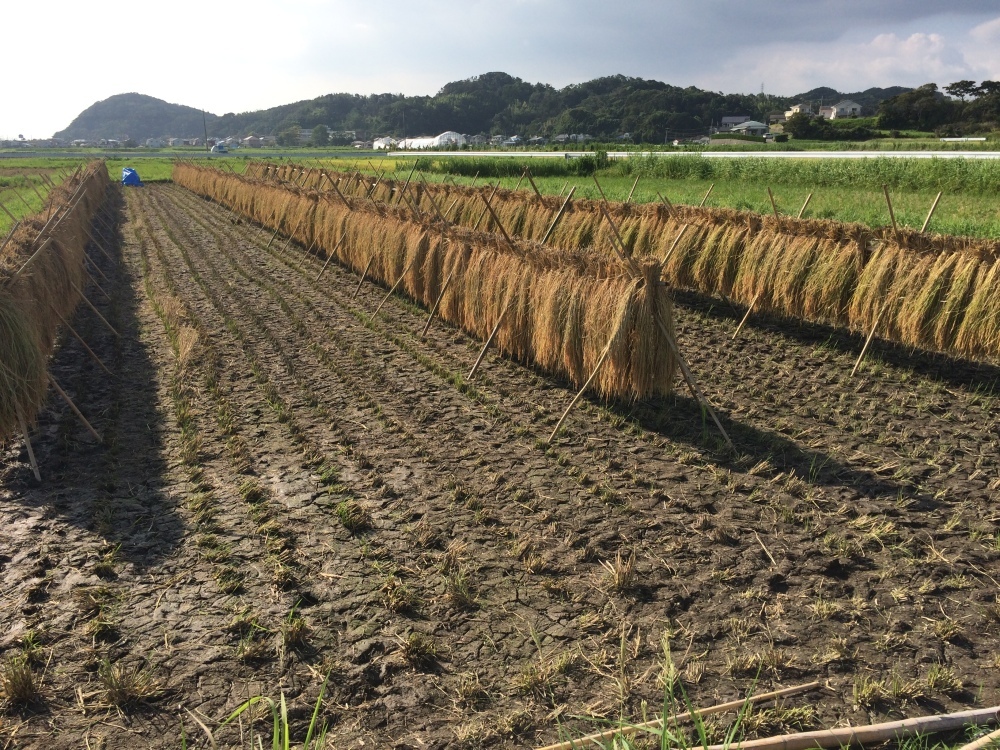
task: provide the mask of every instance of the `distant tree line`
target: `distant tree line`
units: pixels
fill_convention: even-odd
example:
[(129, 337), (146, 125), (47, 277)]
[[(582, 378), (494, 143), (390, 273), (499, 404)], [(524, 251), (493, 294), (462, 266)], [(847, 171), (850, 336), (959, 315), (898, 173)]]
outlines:
[(881, 103), (876, 120), (876, 127), (884, 129), (897, 130), (911, 129), (934, 132), (943, 136), (958, 136), (1000, 129), (1000, 82), (987, 80), (977, 84), (970, 80), (962, 80), (943, 87), (948, 97), (938, 90), (937, 84), (929, 83), (911, 91), (891, 98)]

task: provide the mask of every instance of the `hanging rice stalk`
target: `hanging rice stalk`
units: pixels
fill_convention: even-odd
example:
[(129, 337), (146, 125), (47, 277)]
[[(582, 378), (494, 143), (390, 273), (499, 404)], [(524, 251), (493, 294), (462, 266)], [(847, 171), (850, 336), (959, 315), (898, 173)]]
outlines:
[[(49, 193), (47, 209), (24, 219), (0, 255), (0, 442), (19, 432), (19, 413), (30, 423), (44, 403), (47, 386), (47, 362), (55, 344), (56, 330), (60, 318), (69, 319), (80, 299), (77, 289), (85, 287), (84, 250), (90, 223), (104, 196), (109, 181), (104, 163), (96, 162)], [(66, 214), (51, 222), (43, 236), (38, 235), (58, 210)]]
[[(672, 308), (667, 288), (660, 282), (660, 265), (651, 258), (639, 263), (634, 274), (612, 255), (585, 250), (560, 250), (527, 241), (501, 242), (496, 237), (431, 221), (432, 208), (417, 222), (407, 208), (382, 205), (377, 211), (361, 190), (342, 184), (346, 202), (328, 193), (243, 178), (191, 164), (177, 164), (173, 176), (174, 182), (242, 213), (255, 222), (294, 233), (294, 239), (305, 248), (314, 245), (325, 259), (331, 252), (340, 264), (390, 287), (399, 282), (399, 291), (429, 309), (439, 298), (438, 315), (485, 341), (497, 321), (501, 321), (494, 343), (502, 353), (565, 377), (578, 387), (589, 377), (609, 340), (613, 340), (608, 359), (591, 386), (594, 392), (606, 397), (637, 398), (670, 391), (676, 364), (664, 334), (673, 335)], [(449, 276), (451, 280), (442, 296), (442, 287)]]
[[(973, 359), (996, 360), (1000, 355), (1000, 300), (994, 293), (1000, 242), (824, 221), (767, 216), (728, 209), (614, 203), (609, 209), (626, 243), (636, 256), (662, 258), (685, 223), (690, 226), (664, 267), (663, 279), (670, 285), (728, 298), (758, 310), (867, 333), (879, 318), (879, 336), (902, 344)], [(561, 199), (499, 189), (489, 200), (501, 224), (511, 233), (527, 241), (542, 238), (562, 204)], [(614, 242), (609, 223), (601, 221), (600, 202), (577, 199), (568, 206), (546, 243), (567, 250), (594, 248), (608, 253)], [(430, 197), (449, 201), (449, 219), (467, 228), (481, 222), (482, 190), (458, 186), (424, 185), (417, 198), (417, 209), (431, 211)], [(373, 197), (384, 202), (398, 186), (383, 177)], [(492, 222), (482, 221), (481, 228), (497, 232)], [(335, 173), (327, 173), (330, 180), (343, 179)]]

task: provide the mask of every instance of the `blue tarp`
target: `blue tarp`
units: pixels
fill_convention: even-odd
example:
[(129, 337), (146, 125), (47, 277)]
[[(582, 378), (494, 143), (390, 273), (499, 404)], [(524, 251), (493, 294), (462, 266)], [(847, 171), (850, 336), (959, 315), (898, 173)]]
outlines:
[(143, 185), (137, 172), (133, 169), (125, 166), (122, 170), (122, 184), (130, 186), (141, 186)]

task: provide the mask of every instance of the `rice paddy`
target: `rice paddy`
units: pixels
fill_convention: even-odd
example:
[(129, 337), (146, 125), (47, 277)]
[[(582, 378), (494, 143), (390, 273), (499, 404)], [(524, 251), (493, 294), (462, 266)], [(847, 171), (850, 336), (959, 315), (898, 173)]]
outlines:
[[(725, 209), (575, 200), (553, 225), (564, 198), (500, 189), (479, 194), (414, 173), (384, 176), (339, 174), (342, 194), (291, 169), (267, 178), (253, 162), (248, 175), (180, 163), (174, 182), (108, 190), (89, 228), (82, 303), (50, 332), (36, 333), (36, 309), (74, 302), (60, 279), (13, 302), (0, 291), (0, 338), (53, 335), (53, 345), (14, 349), (0, 360), (37, 380), (52, 375), (102, 437), (95, 441), (69, 405), (49, 392), (27, 432), (43, 479), (35, 481), (20, 429), (0, 441), (0, 741), (16, 747), (266, 747), (270, 738), (329, 747), (535, 748), (588, 734), (791, 686), (824, 686), (706, 720), (677, 741), (686, 746), (1000, 704), (1000, 634), (995, 582), (1000, 575), (1000, 451), (992, 294), (996, 247), (981, 240)], [(856, 376), (850, 370), (876, 317), (880, 332)], [(712, 404), (734, 447), (715, 428), (703, 404)], [(751, 295), (759, 307), (734, 340)], [(596, 369), (599, 375), (567, 415), (579, 389)], [(704, 402), (682, 383), (689, 372)], [(629, 739), (639, 749), (658, 737)]]

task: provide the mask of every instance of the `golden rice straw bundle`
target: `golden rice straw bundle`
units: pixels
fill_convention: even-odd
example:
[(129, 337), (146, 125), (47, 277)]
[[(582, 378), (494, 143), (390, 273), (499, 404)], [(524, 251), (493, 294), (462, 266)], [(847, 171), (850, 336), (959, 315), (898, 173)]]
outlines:
[(61, 319), (69, 319), (81, 297), (77, 290), (85, 286), (84, 249), (88, 239), (87, 230), (110, 182), (103, 162), (94, 162), (74, 177), (53, 190), (48, 197), (49, 211), (66, 210), (62, 219), (50, 223), (44, 238), (37, 236), (47, 223), (45, 211), (24, 218), (0, 256), (0, 442), (20, 431), (20, 417), (31, 423), (44, 403), (48, 380), (46, 364), (55, 344), (56, 331)]
[[(204, 176), (205, 168), (181, 163), (174, 168), (175, 182), (216, 200), (223, 194), (248, 206), (243, 190), (260, 190), (262, 195), (252, 203), (258, 215), (268, 213), (268, 201), (280, 207), (278, 212), (290, 216), (306, 209), (294, 205), (316, 203), (311, 230), (323, 254), (333, 253), (342, 264), (360, 272), (367, 267), (370, 277), (389, 287), (399, 284), (399, 290), (428, 308), (436, 302), (445, 278), (452, 278), (439, 307), (439, 315), (484, 340), (503, 315), (495, 341), (502, 352), (568, 378), (576, 386), (585, 381), (611, 339), (607, 362), (590, 385), (601, 396), (632, 398), (670, 392), (676, 364), (665, 334), (673, 335), (672, 310), (666, 287), (659, 282), (659, 265), (654, 262), (639, 263), (640, 276), (629, 276), (618, 260), (590, 251), (561, 251), (530, 243), (497, 243), (491, 235), (409, 220), (407, 209), (370, 210), (368, 202), (355, 198), (350, 208), (338, 199), (293, 188), (282, 189), (230, 175)], [(277, 226), (283, 221), (277, 215), (268, 226)], [(341, 232), (347, 239), (337, 245)], [(237, 181), (240, 186), (220, 184)]]

